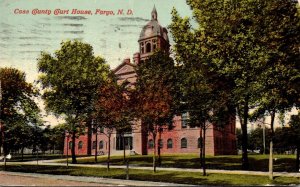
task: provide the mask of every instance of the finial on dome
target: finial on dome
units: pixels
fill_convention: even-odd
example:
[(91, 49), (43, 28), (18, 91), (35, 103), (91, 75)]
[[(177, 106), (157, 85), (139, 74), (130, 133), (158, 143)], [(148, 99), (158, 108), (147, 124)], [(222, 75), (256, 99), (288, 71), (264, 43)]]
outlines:
[(157, 13), (155, 5), (154, 5), (153, 9), (151, 13), (151, 20), (157, 20)]

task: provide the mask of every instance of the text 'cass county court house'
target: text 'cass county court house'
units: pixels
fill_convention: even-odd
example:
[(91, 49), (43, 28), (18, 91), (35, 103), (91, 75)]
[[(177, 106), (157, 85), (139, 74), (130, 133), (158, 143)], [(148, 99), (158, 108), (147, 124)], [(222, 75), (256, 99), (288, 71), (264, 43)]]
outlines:
[[(138, 40), (140, 52), (135, 53), (133, 56), (133, 63), (130, 62), (130, 59), (125, 59), (114, 71), (120, 81), (126, 80), (132, 83), (136, 81), (137, 76), (135, 72), (134, 67), (143, 61), (152, 54), (154, 50), (159, 49), (169, 51), (170, 43), (169, 45), (168, 30), (160, 25), (157, 19), (157, 12), (155, 6), (151, 13), (151, 20), (143, 27)], [(161, 134), (161, 138), (157, 140), (161, 153), (200, 153), (200, 128), (191, 126), (186, 123), (184, 113), (183, 115), (174, 117), (172, 129), (165, 128)], [(143, 132), (143, 124), (139, 122), (141, 124), (136, 124), (131, 133), (126, 133), (123, 138), (117, 131), (113, 131), (110, 139), (111, 143), (111, 154), (122, 154), (125, 145), (126, 152), (145, 155), (153, 152), (153, 140), (151, 135), (147, 132)], [(232, 154), (236, 154), (235, 118), (234, 115), (229, 121), (227, 125), (221, 129), (211, 124), (206, 133), (206, 154), (213, 155)], [(78, 137), (75, 142), (75, 153), (79, 155), (89, 155), (94, 154), (96, 149), (98, 153), (104, 154), (108, 154), (108, 144), (107, 129), (102, 129), (102, 132), (95, 133), (89, 127), (87, 133)], [(64, 154), (70, 153), (71, 146), (73, 146), (70, 138), (65, 138)]]

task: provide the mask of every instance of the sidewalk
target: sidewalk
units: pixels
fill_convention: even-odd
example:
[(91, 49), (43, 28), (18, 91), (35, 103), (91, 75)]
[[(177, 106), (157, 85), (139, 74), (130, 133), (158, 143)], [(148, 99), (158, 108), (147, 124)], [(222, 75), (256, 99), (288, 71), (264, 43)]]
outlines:
[(171, 183), (160, 182), (142, 181), (132, 180), (112, 179), (108, 178), (92, 177), (79, 176), (59, 175), (42, 174), (36, 173), (30, 173), (14, 172), (0, 171), (0, 176), (3, 175), (8, 175), (22, 177), (34, 178), (47, 179), (51, 179), (67, 181), (72, 181), (90, 183), (95, 186), (96, 186), (96, 184), (101, 186), (101, 184), (107, 186), (111, 185), (112, 186), (196, 186), (194, 185), (181, 184)]
[[(232, 174), (253, 175), (268, 176), (270, 172), (257, 171), (253, 171), (233, 170), (226, 170), (206, 169), (207, 173), (213, 173)], [(202, 169), (179, 168), (169, 168), (157, 167), (158, 172), (159, 171), (176, 171), (193, 172), (197, 172), (201, 173)], [(38, 162), (39, 165), (43, 165), (62, 166), (66, 166), (66, 163), (57, 163), (57, 161), (61, 161), (63, 159), (58, 159), (54, 160), (41, 160)], [(296, 177), (300, 178), (300, 173), (280, 172), (274, 172), (273, 175), (275, 176)], [(93, 168), (97, 167), (106, 168), (106, 165), (100, 164), (69, 164), (69, 167), (75, 166), (78, 167), (93, 167)], [(37, 163), (36, 161), (31, 161), (29, 162), (9, 162), (6, 164), (10, 165), (17, 164), (28, 165), (37, 164)], [(130, 170), (131, 169), (152, 170), (154, 169), (152, 167), (148, 167), (132, 166), (129, 165)], [(110, 168), (114, 168), (125, 169), (126, 166), (122, 166), (110, 165)]]

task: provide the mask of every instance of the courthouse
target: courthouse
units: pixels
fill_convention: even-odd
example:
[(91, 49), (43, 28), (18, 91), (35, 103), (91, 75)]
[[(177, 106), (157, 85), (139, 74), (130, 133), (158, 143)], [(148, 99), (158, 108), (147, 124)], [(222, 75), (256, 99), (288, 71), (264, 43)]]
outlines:
[[(124, 81), (135, 82), (137, 76), (135, 72), (134, 67), (143, 62), (157, 49), (168, 51), (170, 47), (167, 29), (161, 26), (158, 21), (158, 15), (155, 6), (151, 13), (151, 19), (142, 29), (138, 40), (139, 48), (139, 52), (135, 53), (132, 59), (124, 59), (123, 61), (114, 71), (120, 82)], [(161, 154), (168, 153), (200, 153), (200, 128), (189, 125), (186, 121), (186, 114), (173, 117), (173, 129), (165, 128), (163, 130), (160, 139), (155, 140), (160, 147)], [(147, 131), (143, 131), (143, 127), (141, 121), (134, 125), (132, 132), (126, 133), (123, 138), (120, 133), (113, 131), (111, 137), (111, 154), (122, 154), (125, 147), (127, 154), (140, 154), (145, 155), (153, 153), (153, 138)], [(236, 154), (235, 117), (234, 114), (223, 128), (212, 125), (207, 129), (206, 136), (206, 154), (213, 155)], [(97, 134), (91, 130), (87, 130), (87, 133), (78, 137), (74, 143), (76, 155), (87, 155), (94, 154), (96, 149), (99, 154), (107, 154), (108, 150), (108, 144), (107, 129), (102, 129), (102, 131)], [(64, 154), (71, 153), (70, 149), (72, 145), (71, 138), (65, 138)]]

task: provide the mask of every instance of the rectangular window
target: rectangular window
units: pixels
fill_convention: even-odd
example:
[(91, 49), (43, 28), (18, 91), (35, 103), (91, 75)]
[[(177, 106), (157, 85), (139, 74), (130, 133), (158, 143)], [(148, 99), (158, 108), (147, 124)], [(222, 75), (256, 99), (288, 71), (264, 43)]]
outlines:
[(96, 141), (93, 141), (92, 149), (96, 149)]
[(127, 137), (117, 136), (116, 141), (116, 150), (123, 150), (125, 145), (125, 150), (132, 150), (133, 146), (132, 145), (133, 140), (132, 142), (132, 138), (131, 136)]
[(158, 141), (158, 146), (161, 148), (163, 148), (163, 141), (164, 140), (160, 139)]
[(181, 115), (182, 119), (181, 120), (182, 124), (181, 127), (183, 128), (187, 128), (189, 117), (188, 113), (186, 112), (187, 113), (182, 113), (182, 117)]

